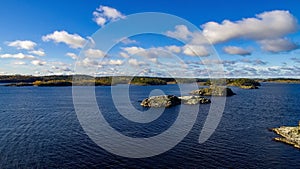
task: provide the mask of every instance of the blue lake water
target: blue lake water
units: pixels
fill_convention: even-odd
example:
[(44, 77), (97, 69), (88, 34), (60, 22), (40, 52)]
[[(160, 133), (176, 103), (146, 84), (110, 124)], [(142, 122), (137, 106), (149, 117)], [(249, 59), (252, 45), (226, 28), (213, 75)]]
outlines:
[[(0, 168), (102, 168), (106, 167), (119, 168), (195, 168), (300, 168), (300, 151), (288, 145), (271, 140), (277, 135), (267, 129), (287, 124), (295, 127), (300, 119), (300, 84), (283, 84), (263, 83), (259, 90), (245, 90), (233, 87), (232, 88), (237, 95), (227, 98), (225, 110), (219, 126), (211, 137), (204, 143), (198, 144), (198, 138), (209, 110), (210, 105), (200, 105), (200, 111), (195, 124), (189, 134), (174, 148), (162, 154), (150, 158), (138, 159), (127, 158), (111, 154), (94, 143), (86, 134), (80, 125), (74, 109), (72, 97), (72, 87), (8, 87), (0, 86)], [(142, 124), (126, 121), (117, 111), (112, 103), (110, 95), (110, 87), (95, 87), (99, 106), (108, 122), (118, 131), (126, 135), (134, 137), (150, 137), (165, 131), (176, 119), (179, 106), (168, 109), (156, 120), (148, 124)], [(133, 106), (142, 112), (145, 108), (140, 107), (138, 101), (148, 96), (153, 89), (160, 89), (169, 94), (179, 94), (178, 86), (174, 85), (165, 86), (130, 86), (130, 96)]]

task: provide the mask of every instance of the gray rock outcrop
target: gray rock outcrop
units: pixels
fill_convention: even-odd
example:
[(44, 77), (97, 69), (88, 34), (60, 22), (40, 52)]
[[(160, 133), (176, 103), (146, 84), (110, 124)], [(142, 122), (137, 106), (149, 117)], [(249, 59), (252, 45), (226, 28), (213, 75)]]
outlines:
[(182, 103), (185, 104), (191, 105), (200, 104), (207, 104), (211, 103), (210, 99), (205, 98), (200, 96), (183, 96), (178, 98), (181, 99)]
[(141, 102), (141, 106), (146, 107), (169, 107), (181, 104), (181, 100), (176, 96), (172, 95), (162, 95), (160, 96), (153, 96), (145, 99)]
[(222, 86), (211, 86), (208, 88), (201, 88), (190, 92), (190, 94), (204, 96), (232, 96), (236, 94), (229, 88)]
[(162, 107), (169, 107), (178, 105), (182, 103), (183, 104), (191, 105), (200, 104), (207, 104), (211, 103), (210, 99), (205, 98), (200, 96), (185, 96), (179, 97), (172, 95), (162, 95), (160, 96), (153, 96), (145, 99), (141, 102), (141, 106), (146, 107), (157, 107), (155, 108)]

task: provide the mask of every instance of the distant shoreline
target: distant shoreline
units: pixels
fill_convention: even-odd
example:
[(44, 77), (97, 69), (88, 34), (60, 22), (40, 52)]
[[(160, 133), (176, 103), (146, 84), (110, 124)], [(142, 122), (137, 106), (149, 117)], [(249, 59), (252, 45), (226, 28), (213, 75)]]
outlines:
[(298, 81), (293, 82), (287, 81), (274, 81), (260, 82), (263, 83), (270, 83), (283, 84), (300, 84), (300, 80)]
[[(174, 84), (181, 83), (193, 83), (195, 82), (203, 86), (209, 86), (214, 80), (218, 81), (217, 79), (199, 78), (176, 78), (154, 77), (139, 76), (137, 77), (123, 76), (119, 76), (95, 77), (84, 75), (70, 75), (66, 76), (62, 75), (48, 76), (35, 76), (13, 75), (4, 75), (0, 77), (0, 86), (15, 86), (19, 87), (26, 86), (85, 86), (112, 86), (118, 84), (127, 84), (143, 86), (162, 85)], [(254, 79), (246, 78), (229, 78), (224, 81), (224, 85), (240, 87), (246, 89), (254, 89), (262, 83), (277, 83), (296, 84), (300, 84), (300, 79), (284, 78), (278, 78), (260, 79), (252, 78)]]

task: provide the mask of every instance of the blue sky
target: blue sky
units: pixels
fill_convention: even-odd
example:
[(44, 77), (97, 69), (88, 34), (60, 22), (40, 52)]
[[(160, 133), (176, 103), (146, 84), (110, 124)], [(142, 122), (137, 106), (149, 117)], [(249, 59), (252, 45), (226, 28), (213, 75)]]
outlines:
[[(0, 74), (24, 74), (37, 75), (70, 74), (79, 73), (74, 70), (75, 65), (82, 67), (96, 67), (96, 69), (87, 69), (87, 73), (97, 75), (137, 75), (166, 76), (172, 72), (179, 76), (189, 76), (182, 73), (188, 71), (198, 77), (207, 77), (205, 63), (223, 64), (225, 75), (229, 77), (299, 77), (300, 63), (300, 34), (299, 29), (300, 3), (295, 0), (291, 1), (287, 0), (245, 1), (196, 1), (181, 1), (177, 0), (167, 1), (156, 0), (148, 1), (129, 0), (125, 1), (109, 0), (96, 1), (76, 0), (69, 1), (65, 0), (29, 0), (25, 1), (17, 0), (6, 0), (0, 2)], [(102, 41), (94, 38), (93, 34), (99, 29), (104, 28), (109, 24), (128, 19), (128, 15), (142, 12), (161, 12), (171, 14), (187, 20), (203, 31), (203, 35), (210, 43), (209, 48), (214, 47), (221, 61), (212, 60), (202, 44), (193, 42), (199, 40), (191, 28), (185, 25), (178, 25), (169, 30), (162, 30), (166, 36), (146, 34), (126, 38), (118, 44), (104, 57), (104, 51), (97, 47), (83, 47), (86, 43), (91, 44), (95, 41)], [(172, 62), (176, 56), (182, 60)], [(183, 36), (190, 36), (183, 40), (187, 43), (182, 44)], [(129, 28), (120, 27), (120, 30)], [(186, 66), (179, 65), (184, 62)], [(111, 40), (117, 42), (116, 38)], [(99, 72), (90, 72), (95, 70)]]

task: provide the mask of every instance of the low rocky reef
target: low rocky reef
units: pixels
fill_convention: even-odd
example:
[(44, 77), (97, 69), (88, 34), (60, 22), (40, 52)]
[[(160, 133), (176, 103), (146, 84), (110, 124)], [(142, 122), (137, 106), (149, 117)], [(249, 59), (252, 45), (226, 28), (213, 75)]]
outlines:
[(190, 92), (190, 94), (204, 96), (232, 96), (236, 94), (229, 88), (222, 86), (211, 86), (207, 88), (201, 88)]
[(153, 96), (145, 99), (141, 102), (141, 106), (146, 107), (153, 107), (157, 108), (162, 107), (166, 107), (166, 108), (174, 106), (181, 104), (195, 105), (196, 104), (206, 104), (211, 103), (210, 99), (198, 96), (185, 96), (179, 97), (172, 95), (163, 95), (159, 96)]
[(238, 87), (241, 87), (239, 88), (246, 89), (258, 89), (258, 87), (254, 85), (250, 85), (246, 86), (242, 85)]
[(295, 147), (300, 149), (300, 122), (299, 120), (299, 125), (295, 127), (282, 126), (278, 128), (274, 128), (270, 130), (274, 131), (277, 134), (281, 136), (281, 137), (274, 138), (275, 141), (281, 142), (292, 145)]

